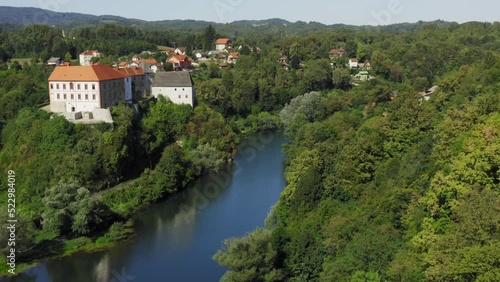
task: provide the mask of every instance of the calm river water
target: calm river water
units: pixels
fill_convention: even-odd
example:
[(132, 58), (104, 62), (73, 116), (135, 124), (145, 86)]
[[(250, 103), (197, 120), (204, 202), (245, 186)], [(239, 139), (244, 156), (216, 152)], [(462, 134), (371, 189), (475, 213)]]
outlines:
[(270, 209), (276, 203), (285, 185), (281, 147), (285, 140), (282, 133), (268, 133), (259, 134), (243, 142), (233, 164), (221, 173), (203, 177), (194, 183), (186, 190), (161, 203), (151, 206), (134, 217), (138, 238), (105, 251), (92, 253), (78, 253), (67, 257), (46, 261), (9, 281), (72, 282), (151, 282), (155, 281), (168, 282), (205, 282), (218, 281), (226, 270), (212, 260), (212, 256), (222, 245), (223, 240), (230, 237), (240, 237), (262, 225)]

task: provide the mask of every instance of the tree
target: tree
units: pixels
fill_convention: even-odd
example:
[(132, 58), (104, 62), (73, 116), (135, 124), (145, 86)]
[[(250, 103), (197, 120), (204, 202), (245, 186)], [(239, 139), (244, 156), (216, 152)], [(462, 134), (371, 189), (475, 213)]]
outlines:
[(67, 62), (71, 62), (72, 58), (72, 54), (71, 56), (70, 52), (68, 52), (65, 54), (64, 61)]
[(239, 239), (229, 239), (225, 240), (223, 249), (218, 251), (212, 258), (220, 264), (230, 269), (228, 270), (220, 280), (224, 282), (244, 282), (251, 281), (260, 282), (283, 281), (284, 273), (280, 270), (275, 268), (275, 264), (277, 259), (277, 253), (271, 242), (272, 231), (258, 227), (257, 229), (243, 238)]

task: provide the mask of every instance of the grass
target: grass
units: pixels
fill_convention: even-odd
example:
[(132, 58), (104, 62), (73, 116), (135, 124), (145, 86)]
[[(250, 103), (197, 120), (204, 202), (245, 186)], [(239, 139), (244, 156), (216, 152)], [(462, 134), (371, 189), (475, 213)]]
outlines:
[(30, 65), (31, 65), (32, 58), (12, 58), (10, 61), (10, 63), (14, 63), (12, 62), (17, 61), (20, 65), (24, 65), (22, 64), (26, 63)]
[(163, 46), (159, 45), (158, 47), (157, 45), (158, 50), (162, 51), (174, 49), (173, 47)]

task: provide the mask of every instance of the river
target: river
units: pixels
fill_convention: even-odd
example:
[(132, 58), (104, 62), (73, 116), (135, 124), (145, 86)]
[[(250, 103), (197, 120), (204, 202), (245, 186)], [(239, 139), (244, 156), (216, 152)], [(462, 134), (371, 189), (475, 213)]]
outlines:
[(218, 265), (211, 257), (221, 247), (224, 239), (231, 237), (240, 237), (259, 226), (263, 226), (270, 208), (276, 203), (285, 185), (281, 147), (285, 141), (281, 133), (263, 132), (242, 142), (233, 164), (218, 174), (207, 175), (197, 180), (187, 189), (161, 203), (153, 205), (137, 214), (133, 219), (137, 235), (135, 239), (104, 251), (91, 253), (77, 253), (63, 258), (48, 260), (10, 280), (18, 282), (34, 281), (47, 282), (151, 282), (205, 282), (218, 281), (226, 269)]

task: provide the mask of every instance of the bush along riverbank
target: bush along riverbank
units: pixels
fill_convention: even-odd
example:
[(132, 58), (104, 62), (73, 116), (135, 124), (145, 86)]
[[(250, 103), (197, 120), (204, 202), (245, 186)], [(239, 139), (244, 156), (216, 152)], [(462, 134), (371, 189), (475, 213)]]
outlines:
[[(132, 238), (134, 233), (130, 219), (133, 214), (143, 207), (162, 200), (183, 189), (193, 180), (210, 171), (215, 171), (234, 156), (239, 137), (264, 129), (270, 129), (268, 119), (272, 120), (272, 128), (278, 128), (277, 118), (267, 113), (258, 113), (254, 117), (226, 120), (223, 115), (202, 104), (193, 109), (188, 106), (174, 104), (164, 99), (141, 105), (140, 115), (125, 104), (114, 107), (113, 111), (114, 125), (101, 124), (91, 125), (72, 124), (61, 118), (52, 118), (45, 112), (35, 109), (23, 109), (15, 120), (8, 122), (3, 133), (3, 146), (0, 156), (2, 169), (10, 169), (17, 172), (18, 177), (16, 197), (24, 204), (18, 207), (18, 243), (15, 274), (44, 259), (71, 254), (78, 251), (96, 251), (111, 247), (118, 242)], [(6, 260), (0, 268), (0, 275), (9, 275)], [(3, 247), (2, 256), (4, 261), (9, 250)], [(7, 238), (7, 230), (2, 230), (1, 238)]]

